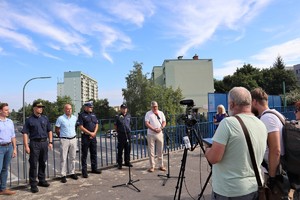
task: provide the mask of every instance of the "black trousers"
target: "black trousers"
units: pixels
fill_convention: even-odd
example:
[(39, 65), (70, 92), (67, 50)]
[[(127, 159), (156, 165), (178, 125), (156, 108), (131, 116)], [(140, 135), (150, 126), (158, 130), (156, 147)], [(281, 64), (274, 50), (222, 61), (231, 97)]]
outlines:
[(118, 146), (117, 144), (118, 152), (117, 161), (118, 165), (122, 165), (123, 159), (122, 160), (123, 149), (124, 151), (124, 158), (125, 164), (129, 164), (130, 160), (130, 156), (131, 146), (130, 136), (129, 135), (126, 137), (125, 133), (118, 133)]
[(88, 148), (90, 151), (90, 155), (91, 165), (92, 171), (97, 170), (97, 142), (96, 138), (90, 139), (88, 135), (82, 135), (81, 145), (82, 147), (82, 155), (81, 159), (82, 163), (82, 173), (87, 173), (87, 162)]
[[(42, 142), (30, 141), (29, 148), (30, 148), (29, 165), (30, 163), (29, 172), (29, 182), (31, 186), (36, 186), (37, 184), (37, 179), (36, 181), (37, 173), (38, 171), (38, 176), (39, 182), (44, 182), (45, 180), (45, 174), (46, 162), (48, 158), (48, 142), (46, 141)], [(38, 162), (38, 166), (37, 168), (37, 164)]]

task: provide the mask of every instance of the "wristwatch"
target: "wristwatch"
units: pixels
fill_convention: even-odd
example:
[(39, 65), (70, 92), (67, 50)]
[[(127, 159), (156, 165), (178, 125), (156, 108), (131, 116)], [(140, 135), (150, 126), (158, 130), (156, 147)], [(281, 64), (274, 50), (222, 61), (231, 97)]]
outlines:
[(53, 142), (49, 142), (49, 144), (53, 144)]

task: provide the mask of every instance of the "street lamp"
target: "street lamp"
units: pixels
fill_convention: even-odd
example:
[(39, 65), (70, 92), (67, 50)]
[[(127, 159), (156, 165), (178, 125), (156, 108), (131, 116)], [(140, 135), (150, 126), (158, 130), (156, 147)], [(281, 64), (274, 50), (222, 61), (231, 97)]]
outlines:
[(22, 108), (23, 114), (23, 124), (25, 124), (25, 88), (28, 83), (33, 80), (38, 79), (43, 79), (52, 78), (50, 77), (35, 77), (30, 79), (24, 84), (23, 89), (23, 110)]

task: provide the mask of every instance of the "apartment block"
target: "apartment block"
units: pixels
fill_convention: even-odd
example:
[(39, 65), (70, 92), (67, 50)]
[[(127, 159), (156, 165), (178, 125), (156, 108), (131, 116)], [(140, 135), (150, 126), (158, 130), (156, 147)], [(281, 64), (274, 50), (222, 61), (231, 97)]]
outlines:
[(75, 108), (73, 108), (73, 113), (74, 111), (75, 115), (80, 112), (80, 110), (83, 104), (91, 99), (93, 99), (97, 100), (98, 98), (98, 84), (96, 80), (80, 71), (70, 71), (68, 72), (64, 72), (64, 81), (62, 82), (58, 82), (57, 85), (57, 95), (61, 97), (66, 96), (67, 96), (71, 97), (72, 101), (72, 102), (75, 106)]
[(175, 91), (175, 89), (180, 88), (185, 99), (193, 99), (195, 104), (195, 108), (199, 108), (201, 110), (207, 110), (208, 100), (208, 93), (214, 93), (213, 67), (213, 63), (212, 59), (199, 59), (197, 54), (191, 59), (183, 59), (182, 55), (175, 59), (170, 59), (164, 60), (162, 66), (154, 66), (152, 72), (152, 79), (154, 83), (167, 87), (172, 87)]

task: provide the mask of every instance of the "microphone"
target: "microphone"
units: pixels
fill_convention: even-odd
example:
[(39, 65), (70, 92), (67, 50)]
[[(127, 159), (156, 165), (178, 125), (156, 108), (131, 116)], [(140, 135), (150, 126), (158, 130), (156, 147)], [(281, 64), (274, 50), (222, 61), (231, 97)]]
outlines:
[(160, 120), (160, 116), (159, 118), (158, 114), (154, 114), (156, 115), (158, 120)]

